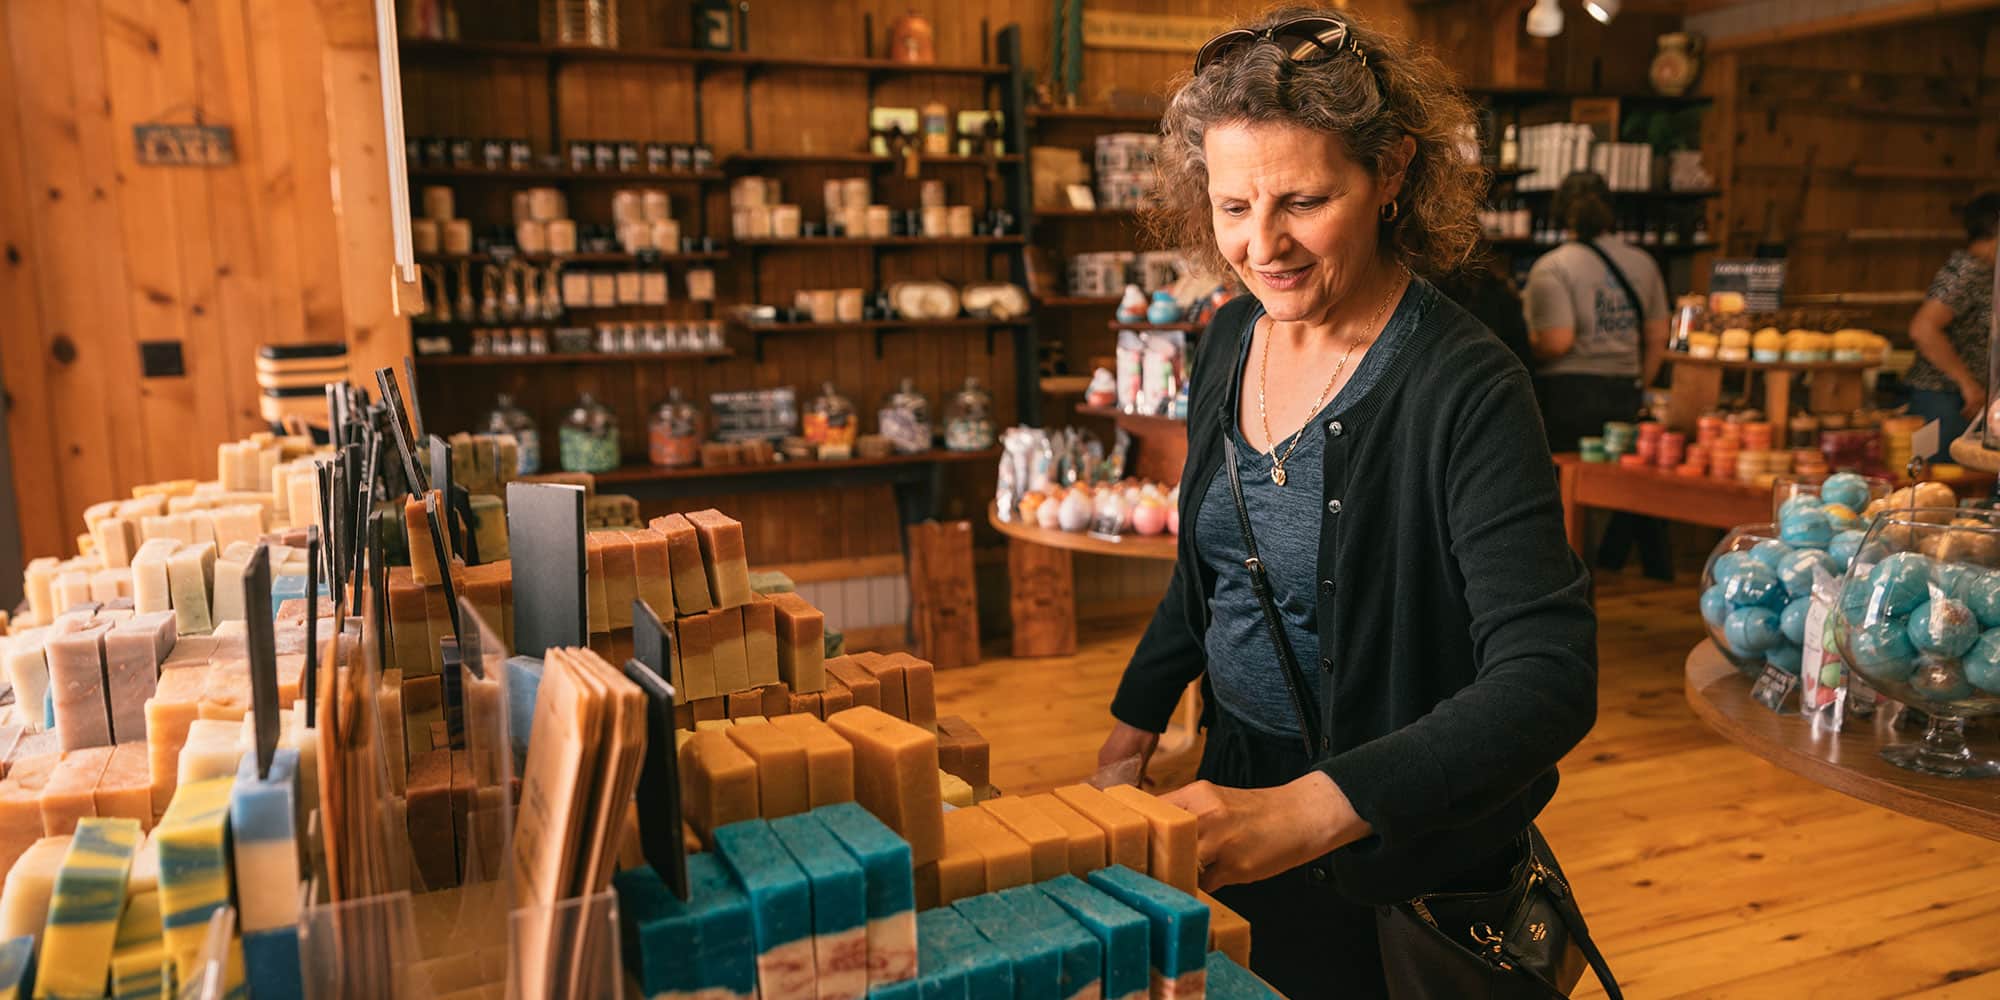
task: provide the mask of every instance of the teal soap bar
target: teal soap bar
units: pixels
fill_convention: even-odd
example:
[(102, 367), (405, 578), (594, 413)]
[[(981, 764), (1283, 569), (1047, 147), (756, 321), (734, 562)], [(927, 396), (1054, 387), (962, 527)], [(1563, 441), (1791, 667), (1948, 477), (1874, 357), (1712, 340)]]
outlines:
[(1091, 884), (1146, 916), (1150, 926), (1150, 963), (1153, 970), (1168, 978), (1202, 970), (1205, 964), (1210, 910), (1201, 900), (1118, 864), (1089, 874)]
[(1059, 950), (1059, 996), (1064, 1000), (1084, 996), (1101, 996), (1101, 974), (1104, 950), (1097, 938), (1060, 906), (1033, 886), (1019, 886), (1002, 891), (997, 894), (1049, 939)]
[[(951, 909), (934, 909), (917, 915), (919, 958), (919, 976), (911, 981), (918, 985), (920, 1000), (967, 1000), (965, 970), (957, 962), (953, 950), (952, 935), (941, 927), (946, 923), (960, 918)], [(871, 997), (877, 995), (877, 991), (871, 991)]]
[(260, 1000), (303, 1000), (305, 995), (297, 926), (283, 926), (242, 934), (242, 946), (246, 985), (250, 995)]
[(867, 994), (868, 1000), (924, 1000), (921, 984), (918, 979), (908, 979), (902, 981), (872, 986)]
[(813, 958), (817, 977), (817, 996), (822, 1000), (857, 1000), (867, 994), (869, 949), (865, 910), (865, 878), (862, 868), (831, 833), (808, 812), (771, 820), (771, 830), (807, 877), (810, 884)]
[(715, 851), (749, 897), (760, 995), (773, 998), (817, 996), (817, 975), (813, 952), (811, 882), (764, 819), (727, 824), (714, 831)]
[(1015, 1000), (1059, 1000), (1060, 952), (1052, 939), (1039, 933), (1034, 926), (997, 895), (991, 893), (958, 900), (953, 906), (991, 945), (992, 949), (1004, 955), (1012, 965)]
[(751, 996), (756, 990), (755, 946), (749, 899), (716, 855), (705, 853), (688, 857), (689, 900), (678, 899), (651, 867), (644, 866), (619, 872), (612, 881), (620, 909), (624, 956), (628, 968), (639, 978), (644, 994), (650, 997), (672, 992), (723, 991), (736, 996)]
[(1244, 969), (1223, 953), (1218, 951), (1209, 953), (1206, 959), (1206, 996), (1212, 1000), (1283, 1000), (1282, 996), (1249, 971)]
[(941, 908), (919, 914), (920, 943), (924, 935), (924, 919), (932, 914), (938, 914), (931, 922), (931, 931), (948, 960), (964, 974), (966, 1000), (1012, 1000), (1014, 993), (1013, 967), (1008, 957), (992, 947), (974, 926), (952, 908)]
[(867, 879), (866, 914), (869, 919), (891, 916), (915, 909), (911, 852), (908, 844), (859, 804), (850, 801), (822, 807), (811, 813), (834, 835), (863, 868)]
[(1134, 996), (1145, 997), (1150, 991), (1150, 924), (1147, 917), (1073, 875), (1064, 875), (1038, 884), (1035, 888), (1060, 906), (1096, 937), (1103, 949), (1102, 981), (1105, 1000), (1121, 1000)]

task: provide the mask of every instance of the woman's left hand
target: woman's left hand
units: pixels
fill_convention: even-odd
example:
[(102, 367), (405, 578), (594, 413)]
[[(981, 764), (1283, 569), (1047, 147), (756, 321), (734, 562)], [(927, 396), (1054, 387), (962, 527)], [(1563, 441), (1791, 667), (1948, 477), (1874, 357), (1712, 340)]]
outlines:
[(1371, 828), (1355, 813), (1347, 798), (1326, 774), (1315, 770), (1285, 785), (1266, 789), (1235, 789), (1200, 780), (1162, 797), (1168, 802), (1193, 814), (1198, 820), (1198, 856), (1201, 889), (1210, 891), (1223, 886), (1262, 880), (1308, 862), (1367, 835)]

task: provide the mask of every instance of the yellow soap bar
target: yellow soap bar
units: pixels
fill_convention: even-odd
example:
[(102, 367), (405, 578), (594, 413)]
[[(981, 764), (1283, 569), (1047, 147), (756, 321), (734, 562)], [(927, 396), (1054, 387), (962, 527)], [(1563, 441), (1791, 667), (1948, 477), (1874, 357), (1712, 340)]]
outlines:
[(1038, 793), (1024, 798), (1063, 829), (1066, 837), (1069, 873), (1080, 878), (1107, 865), (1107, 854), (1105, 831), (1050, 793)]
[(1150, 828), (1145, 817), (1100, 790), (1084, 783), (1055, 788), (1054, 796), (1105, 832), (1108, 864), (1125, 866), (1144, 873), (1148, 869)]
[(1105, 790), (1106, 795), (1129, 807), (1144, 817), (1149, 826), (1150, 841), (1148, 874), (1155, 879), (1190, 894), (1197, 890), (1197, 821), (1193, 815), (1133, 786), (1119, 785)]
[(1015, 835), (983, 808), (956, 809), (949, 815), (965, 817), (959, 821), (974, 839), (985, 862), (985, 891), (992, 892), (1016, 886), (1030, 884), (1033, 880), (1033, 863), (1029, 846), (1026, 841)]
[(855, 748), (856, 801), (910, 843), (913, 864), (925, 864), (937, 860), (942, 850), (942, 797), (936, 776), (938, 769), (936, 735), (875, 709), (857, 706), (831, 715), (826, 721)]
[[(709, 620), (712, 641), (713, 663), (717, 693), (725, 695), (752, 690), (753, 686), (748, 669), (744, 640), (742, 618), (739, 609), (731, 607), (712, 611), (703, 616)], [(758, 700), (761, 707), (761, 693)]]
[(805, 747), (786, 732), (770, 725), (738, 725), (728, 729), (728, 735), (751, 759), (757, 767), (760, 815), (768, 819), (803, 813), (811, 807)]
[(944, 839), (943, 854), (932, 866), (918, 866), (919, 873), (926, 868), (934, 870), (937, 885), (935, 899), (930, 906), (947, 906), (959, 900), (987, 892), (985, 854), (981, 847), (982, 816), (972, 809), (956, 809), (943, 815), (942, 826)]
[(1217, 900), (1207, 892), (1196, 889), (1195, 896), (1210, 908), (1210, 931), (1209, 950), (1222, 952), (1238, 964), (1247, 968), (1251, 949), (1251, 925), (1246, 919)]
[(970, 807), (976, 804), (973, 789), (961, 779), (947, 771), (939, 770), (939, 778), (941, 797), (946, 805), (962, 808)]
[(156, 890), (140, 891), (135, 888), (119, 921), (110, 964), (112, 995), (117, 998), (136, 997), (156, 997), (162, 995), (166, 982), (162, 967), (166, 961), (159, 898)]
[(1069, 839), (1066, 830), (1025, 798), (1004, 796), (991, 799), (981, 807), (1029, 846), (1034, 881), (1038, 882), (1061, 875), (1069, 870)]
[(759, 817), (759, 789), (756, 763), (726, 733), (698, 731), (681, 747), (680, 771), (684, 785), (683, 805), (687, 821), (701, 838), (705, 847), (713, 848), (713, 832), (718, 826)]
[[(181, 786), (154, 835), (160, 862), (159, 892), (163, 916), (163, 937), (179, 981), (188, 983), (197, 972), (211, 914), (229, 903), (230, 889), (226, 827), (233, 776), (196, 781)], [(240, 945), (232, 941), (229, 965), (240, 967)]]
[(770, 724), (789, 734), (804, 747), (806, 754), (810, 802), (812, 808), (854, 800), (854, 750), (849, 743), (824, 722), (809, 715), (784, 714), (770, 718)]
[(136, 821), (122, 818), (90, 818), (80, 822), (54, 882), (36, 982), (36, 996), (101, 996), (108, 974), (131, 865), (142, 834)]

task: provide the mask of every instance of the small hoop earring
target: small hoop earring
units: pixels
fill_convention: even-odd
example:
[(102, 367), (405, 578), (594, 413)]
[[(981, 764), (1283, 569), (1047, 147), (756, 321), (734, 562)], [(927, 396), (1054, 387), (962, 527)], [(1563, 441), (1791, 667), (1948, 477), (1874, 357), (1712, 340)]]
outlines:
[(1397, 199), (1393, 199), (1382, 208), (1379, 213), (1382, 222), (1393, 222), (1399, 217), (1400, 211), (1399, 203)]

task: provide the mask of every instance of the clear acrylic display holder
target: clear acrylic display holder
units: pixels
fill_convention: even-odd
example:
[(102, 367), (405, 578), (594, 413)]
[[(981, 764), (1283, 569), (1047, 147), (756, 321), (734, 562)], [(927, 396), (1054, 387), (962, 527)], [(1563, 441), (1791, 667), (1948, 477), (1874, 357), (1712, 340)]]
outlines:
[(224, 1000), (229, 992), (229, 960), (235, 936), (236, 912), (232, 906), (224, 905), (211, 914), (202, 946), (198, 953), (195, 973), (175, 989), (176, 1000)]
[(298, 931), (301, 966), (305, 996), (311, 1000), (386, 1000), (433, 995), (423, 990), (416, 974), (422, 956), (415, 933), (415, 921), (409, 892), (397, 892), (365, 899), (314, 905), (303, 911)]
[(591, 896), (565, 900), (550, 906), (523, 907), (512, 912), (509, 927), (507, 1000), (585, 1000), (624, 996), (616, 894), (608, 890)]

